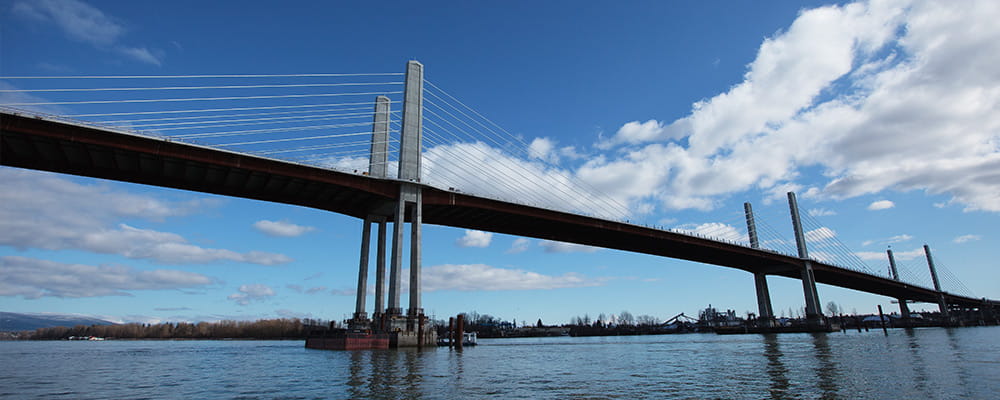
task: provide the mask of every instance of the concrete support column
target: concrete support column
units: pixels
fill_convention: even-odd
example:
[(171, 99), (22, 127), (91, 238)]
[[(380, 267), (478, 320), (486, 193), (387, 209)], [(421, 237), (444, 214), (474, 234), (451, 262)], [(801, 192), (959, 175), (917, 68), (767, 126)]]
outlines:
[(375, 304), (374, 315), (378, 316), (385, 312), (385, 306), (384, 302), (385, 296), (385, 264), (386, 242), (386, 227), (387, 223), (386, 218), (382, 217), (378, 220), (376, 263)]
[(416, 192), (416, 201), (414, 206), (411, 211), (411, 235), (410, 268), (409, 301), (408, 317), (419, 317), (424, 313), (421, 304), (421, 267), (422, 259), (421, 248), (422, 202), (422, 195), (419, 189)]
[(391, 316), (402, 314), (402, 309), (400, 305), (401, 283), (400, 279), (402, 265), (403, 227), (405, 220), (405, 200), (400, 197), (394, 214), (395, 216), (393, 227), (393, 240), (391, 254), (389, 283), (388, 306), (385, 312)]
[[(887, 249), (887, 253), (890, 265), (890, 270), (892, 274), (893, 279), (897, 281), (901, 281), (898, 272), (893, 253), (891, 249)], [(899, 305), (900, 309), (901, 317), (905, 320), (910, 318), (910, 312), (908, 308), (907, 300), (903, 298), (898, 298)]]
[[(768, 326), (772, 325), (774, 317), (765, 273), (759, 272), (754, 274), (754, 278), (758, 305), (759, 317)], [(744, 203), (745, 214), (748, 231), (748, 237), (752, 248), (756, 249), (760, 248), (755, 224), (755, 220), (751, 204), (748, 202)]]
[(387, 174), (388, 158), (389, 123), (390, 107), (390, 99), (385, 96), (377, 96), (373, 126), (373, 130), (369, 161), (369, 174), (374, 177), (384, 178)]
[[(390, 99), (385, 96), (377, 96), (375, 102), (375, 110), (369, 158), (369, 175), (376, 178), (383, 178), (387, 177), (390, 109)], [(375, 294), (373, 317), (377, 319), (385, 312), (385, 268), (386, 232), (387, 216), (381, 215), (374, 220), (378, 223)]]
[(409, 61), (407, 67), (404, 91), (403, 111), (402, 115), (399, 166), (399, 179), (419, 182), (421, 177), (422, 115), (423, 81), (423, 65), (416, 61)]
[(754, 277), (756, 290), (759, 314), (760, 319), (768, 321), (773, 321), (774, 317), (770, 299), (768, 286), (765, 273), (754, 273)]
[(821, 319), (823, 316), (821, 312), (814, 274), (811, 263), (808, 259), (808, 252), (799, 214), (796, 198), (794, 192), (787, 193), (791, 216), (797, 247), (799, 257), (803, 260), (803, 267), (801, 272), (804, 293), (807, 318), (811, 320), (816, 319)]
[[(401, 181), (421, 182), (423, 78), (423, 65), (416, 61), (408, 61), (404, 87), (398, 176)], [(402, 221), (406, 210), (405, 203), (413, 203), (410, 216), (411, 228), (410, 273), (408, 321), (407, 328), (413, 329), (413, 322), (422, 325), (422, 319), (417, 317), (422, 315), (420, 278), (421, 270), (421, 242), (422, 198), (419, 186), (401, 185), (399, 204), (397, 211), (397, 221)], [(401, 243), (397, 246), (394, 242), (393, 272), (397, 277), (395, 283), (397, 290), (396, 302), (390, 305), (396, 311), (399, 306), (398, 285), (400, 284), (399, 269), (402, 262), (402, 233), (401, 226), (397, 225), (398, 230), (394, 231), (396, 239)], [(417, 332), (423, 327), (418, 325)]]
[(356, 304), (356, 308), (353, 319), (356, 321), (362, 321), (367, 319), (367, 314), (365, 310), (366, 306), (366, 296), (368, 268), (369, 263), (370, 241), (371, 216), (367, 216), (363, 223), (363, 229), (359, 268), (358, 282)]
[(929, 267), (935, 291), (937, 291), (939, 307), (941, 314), (946, 317), (949, 315), (948, 309), (938, 277), (931, 252), (928, 245), (925, 244), (923, 247)]

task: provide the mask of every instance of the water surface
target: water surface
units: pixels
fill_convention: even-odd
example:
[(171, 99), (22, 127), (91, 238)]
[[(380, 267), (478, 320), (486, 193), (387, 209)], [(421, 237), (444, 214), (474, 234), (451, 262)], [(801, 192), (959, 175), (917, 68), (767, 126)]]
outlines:
[(109, 399), (227, 398), (231, 399), (396, 398), (583, 398), (598, 399), (667, 398), (690, 399), (1000, 399), (1000, 326), (983, 328), (890, 330), (888, 338), (881, 331), (822, 334), (748, 335), (723, 336), (702, 334), (624, 337), (480, 339), (481, 345), (460, 352), (443, 348), (419, 350), (331, 351), (304, 349), (302, 341), (198, 341), (0, 342), (0, 398)]

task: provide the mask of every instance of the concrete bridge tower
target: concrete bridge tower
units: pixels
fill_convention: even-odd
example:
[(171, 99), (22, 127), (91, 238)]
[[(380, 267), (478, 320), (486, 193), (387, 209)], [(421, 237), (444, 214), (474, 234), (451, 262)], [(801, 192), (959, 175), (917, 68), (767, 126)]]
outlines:
[(805, 299), (806, 316), (810, 323), (822, 323), (823, 317), (820, 306), (812, 264), (808, 256), (805, 236), (802, 228), (796, 198), (794, 192), (787, 192), (790, 211), (797, 247), (799, 257), (803, 263), (801, 275)]
[[(423, 105), (423, 65), (415, 60), (407, 63), (402, 113), (398, 179), (402, 182), (398, 199), (392, 204), (372, 206), (373, 212), (364, 220), (359, 270), (356, 309), (350, 325), (352, 329), (373, 329), (391, 334), (390, 343), (391, 347), (420, 346), (435, 343), (435, 334), (427, 325), (428, 321), (421, 304), (421, 262), (422, 226), (421, 160)], [(380, 95), (376, 100), (376, 105), (368, 174), (375, 178), (387, 178), (389, 127), (389, 98)], [(373, 221), (378, 223), (378, 246), (373, 321), (368, 319), (365, 310), (369, 256), (370, 226)], [(409, 280), (409, 304), (405, 316), (401, 305), (404, 233), (404, 224), (410, 221)], [(384, 304), (385, 274), (386, 223), (390, 217), (393, 221), (392, 242), (388, 283), (388, 302)]]
[[(759, 319), (764, 326), (770, 327), (774, 326), (775, 321), (765, 272), (755, 272), (754, 277), (758, 305)], [(744, 203), (745, 214), (748, 231), (748, 237), (752, 248), (756, 249), (760, 248), (753, 211), (750, 202)]]

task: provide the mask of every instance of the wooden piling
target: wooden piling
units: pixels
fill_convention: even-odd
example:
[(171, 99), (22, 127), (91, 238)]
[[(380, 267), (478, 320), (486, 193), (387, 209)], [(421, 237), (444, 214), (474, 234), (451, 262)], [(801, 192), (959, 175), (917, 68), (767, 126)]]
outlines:
[(885, 319), (881, 305), (877, 305), (877, 307), (880, 319), (880, 323), (883, 331), (886, 336), (888, 336), (887, 330), (885, 322)]
[(454, 333), (456, 328), (455, 323), (455, 317), (449, 317), (448, 341), (449, 345), (448, 343), (449, 348), (454, 348)]
[(457, 328), (455, 342), (456, 349), (460, 350), (463, 348), (464, 328), (464, 314), (459, 314), (457, 317)]

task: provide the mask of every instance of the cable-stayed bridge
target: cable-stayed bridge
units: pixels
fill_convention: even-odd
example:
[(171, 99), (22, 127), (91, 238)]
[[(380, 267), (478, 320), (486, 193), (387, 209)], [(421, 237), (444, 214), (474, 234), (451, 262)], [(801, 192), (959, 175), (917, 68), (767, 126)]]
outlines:
[[(420, 301), (421, 223), (480, 230), (655, 255), (741, 269), (755, 274), (760, 317), (772, 317), (766, 275), (802, 279), (808, 317), (822, 318), (816, 282), (888, 296), (896, 299), (937, 303), (942, 310), (997, 308), (1000, 302), (972, 296), (954, 276), (942, 274), (952, 290), (944, 290), (932, 264), (929, 284), (916, 280), (911, 268), (897, 269), (894, 260), (886, 273), (875, 272), (816, 220), (798, 213), (793, 194), (788, 195), (796, 238), (789, 240), (754, 215), (749, 205), (737, 217), (748, 226), (745, 235), (728, 223), (691, 230), (666, 229), (627, 220), (634, 212), (619, 199), (552, 162), (552, 149), (512, 134), (423, 77), (423, 65), (411, 61), (405, 73), (350, 74), (3, 77), (0, 164), (5, 165), (277, 202), (328, 210), (364, 219), (356, 320), (368, 320), (365, 296), (371, 224), (378, 225), (374, 318), (399, 319), (398, 329), (411, 329), (424, 316)], [(405, 221), (410, 223), (410, 289), (406, 323), (400, 302)], [(385, 276), (385, 254), (392, 238), (388, 283)], [(393, 222), (392, 237), (386, 233), (388, 222)]]

